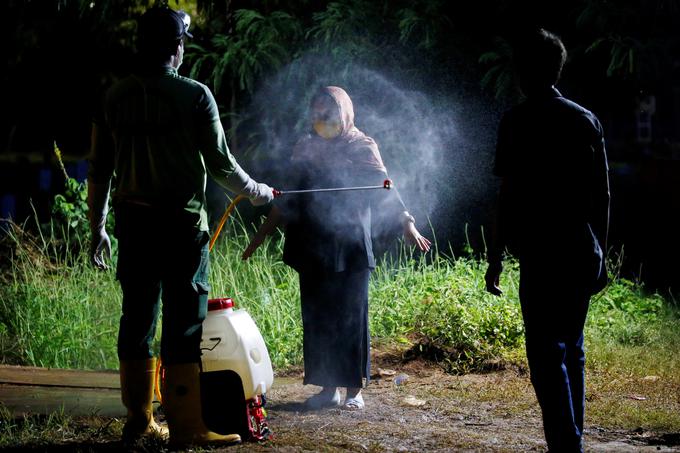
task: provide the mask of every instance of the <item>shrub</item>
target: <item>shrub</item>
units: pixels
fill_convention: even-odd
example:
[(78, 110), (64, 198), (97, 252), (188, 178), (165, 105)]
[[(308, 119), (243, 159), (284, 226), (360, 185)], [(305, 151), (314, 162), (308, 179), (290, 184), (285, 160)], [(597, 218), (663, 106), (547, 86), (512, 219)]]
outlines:
[[(435, 360), (450, 372), (459, 373), (484, 370), (515, 358), (523, 343), (523, 330), (518, 298), (518, 267), (515, 261), (507, 260), (502, 280), (505, 296), (498, 298), (485, 293), (484, 285), (485, 263), (473, 258), (450, 258), (437, 253), (415, 257), (405, 247), (396, 258), (383, 260), (373, 274), (370, 284), (369, 309), (370, 327), (373, 339), (406, 344), (411, 353)], [(10, 270), (2, 275), (3, 283), (0, 287), (0, 351), (3, 363), (73, 368), (117, 368), (116, 342), (121, 296), (113, 271), (99, 272), (90, 267), (85, 252), (75, 256), (59, 257), (50, 252), (53, 238), (47, 237), (40, 241), (14, 228), (7, 239), (14, 242)], [(247, 309), (262, 332), (275, 368), (281, 369), (302, 363), (302, 332), (297, 274), (281, 262), (282, 244), (279, 237), (268, 240), (248, 262), (241, 261), (240, 255), (248, 242), (248, 230), (232, 221), (212, 252), (211, 277), (212, 297), (229, 296), (234, 298), (238, 307)], [(649, 345), (659, 334), (659, 325), (677, 321), (677, 312), (668, 308), (659, 295), (646, 295), (639, 284), (616, 278), (602, 295), (594, 298), (587, 327), (587, 336), (598, 341), (602, 339), (622, 345)]]

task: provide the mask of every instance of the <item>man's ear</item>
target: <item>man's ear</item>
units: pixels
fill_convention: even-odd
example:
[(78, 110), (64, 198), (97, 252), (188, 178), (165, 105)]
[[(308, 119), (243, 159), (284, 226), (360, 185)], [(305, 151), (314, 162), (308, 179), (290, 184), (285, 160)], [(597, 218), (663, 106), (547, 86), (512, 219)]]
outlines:
[(182, 64), (183, 60), (183, 55), (184, 51), (183, 46), (183, 39), (182, 41), (181, 39), (176, 48), (176, 51), (173, 57), (173, 66), (177, 69), (179, 69), (179, 66)]

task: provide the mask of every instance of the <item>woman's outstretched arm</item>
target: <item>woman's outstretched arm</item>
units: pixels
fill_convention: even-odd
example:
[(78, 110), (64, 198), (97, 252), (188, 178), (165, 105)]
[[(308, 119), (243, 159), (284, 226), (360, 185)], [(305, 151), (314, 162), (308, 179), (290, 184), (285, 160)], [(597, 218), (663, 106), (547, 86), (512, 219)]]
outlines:
[(256, 232), (249, 244), (242, 254), (242, 260), (247, 260), (263, 242), (266, 237), (274, 232), (281, 223), (283, 218), (280, 210), (275, 204), (270, 211), (269, 215)]

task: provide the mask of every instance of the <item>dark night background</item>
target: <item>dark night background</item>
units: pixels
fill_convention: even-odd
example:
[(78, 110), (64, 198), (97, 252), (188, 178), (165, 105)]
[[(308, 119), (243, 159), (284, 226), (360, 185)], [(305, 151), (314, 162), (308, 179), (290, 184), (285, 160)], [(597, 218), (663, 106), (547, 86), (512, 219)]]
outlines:
[[(458, 111), (460, 141), (444, 147), (444, 159), (463, 143), (475, 160), (462, 171), (452, 168), (440, 183), (484, 186), (452, 207), (442, 200), (430, 215), (440, 244), (451, 242), (456, 252), (464, 248), (466, 223), (471, 244), (476, 251), (484, 251), (480, 227), (487, 225), (496, 184), (490, 174), (497, 123), (503, 111), (519, 99), (511, 81), (510, 46), (517, 33), (539, 25), (561, 36), (570, 56), (559, 87), (563, 94), (593, 111), (604, 125), (611, 172), (612, 212), (609, 248), (612, 258), (624, 250), (624, 275), (641, 279), (651, 288), (664, 292), (680, 289), (680, 214), (680, 0), (519, 2), (486, 0), (477, 2), (358, 0), (320, 1), (168, 1), (171, 8), (188, 10), (194, 18), (194, 39), (180, 72), (203, 81), (215, 91), (234, 155), (259, 177), (277, 179), (267, 166), (257, 165), (265, 116), (280, 126), (300, 111), (262, 112), (258, 95), (278, 71), (290, 71), (308, 55), (332, 55), (345, 64), (380, 72), (406, 91), (427, 93), (428, 98), (466, 106), (470, 113)], [(68, 174), (81, 181), (86, 175), (90, 120), (103, 90), (130, 70), (134, 46), (135, 19), (154, 1), (10, 0), (4, 4), (6, 70), (2, 72), (2, 119), (0, 126), (0, 216), (20, 222), (33, 215), (30, 199), (42, 223), (50, 217), (53, 195), (62, 191), (64, 182), (52, 150), (55, 140), (64, 155)], [(218, 214), (223, 207), (221, 200), (213, 209)], [(354, 92), (360, 92), (360, 81), (354, 81)]]

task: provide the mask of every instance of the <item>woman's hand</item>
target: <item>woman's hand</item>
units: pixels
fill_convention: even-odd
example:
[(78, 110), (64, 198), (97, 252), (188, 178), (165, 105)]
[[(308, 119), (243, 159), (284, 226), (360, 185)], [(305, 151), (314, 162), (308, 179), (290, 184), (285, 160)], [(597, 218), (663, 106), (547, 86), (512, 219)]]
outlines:
[(416, 228), (414, 223), (410, 221), (406, 221), (404, 225), (404, 236), (406, 241), (410, 244), (415, 245), (423, 252), (427, 252), (430, 250), (431, 242), (425, 237), (420, 234)]
[(242, 260), (247, 260), (256, 250), (264, 241), (266, 235), (261, 233), (261, 231), (257, 230), (259, 231), (255, 234), (245, 250), (242, 255)]
[(282, 218), (280, 210), (275, 206), (273, 206), (268, 216), (257, 231), (242, 255), (242, 260), (247, 260), (265, 240), (266, 236), (272, 234), (275, 230), (277, 226), (281, 224)]

